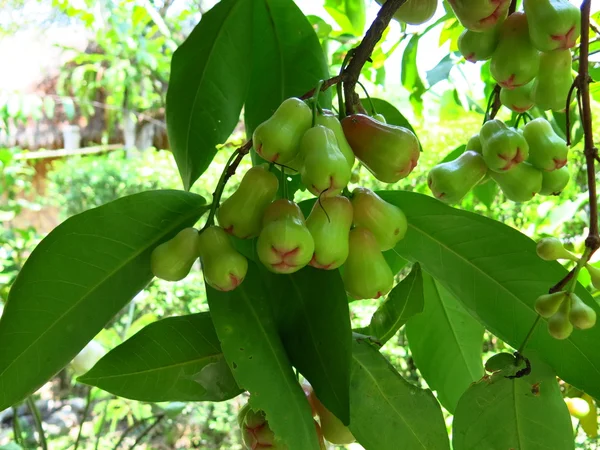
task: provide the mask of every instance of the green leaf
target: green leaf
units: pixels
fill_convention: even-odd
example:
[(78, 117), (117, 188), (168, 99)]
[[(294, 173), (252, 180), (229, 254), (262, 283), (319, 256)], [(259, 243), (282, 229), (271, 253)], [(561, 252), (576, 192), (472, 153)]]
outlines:
[[(493, 333), (514, 348), (519, 348), (537, 316), (534, 310), (535, 299), (568, 274), (559, 263), (542, 261), (536, 254), (536, 244), (531, 239), (514, 229), (501, 223), (476, 214), (452, 208), (433, 198), (417, 193), (383, 191), (378, 194), (385, 200), (401, 207), (407, 216), (409, 225), (407, 235), (395, 248), (403, 257), (420, 263), (423, 269), (434, 277), (465, 306), (467, 310)], [(559, 377), (593, 396), (600, 397), (600, 384), (594, 381), (600, 378), (600, 326), (585, 331), (575, 330), (569, 338), (561, 341), (551, 338), (543, 319), (529, 341), (528, 348), (538, 350), (542, 358), (553, 367)], [(600, 308), (584, 288), (578, 285), (575, 293), (600, 314)]]
[(469, 388), (460, 400), (453, 423), (453, 450), (492, 449), (507, 449), (532, 450), (555, 449), (567, 450), (574, 449), (574, 441), (571, 420), (555, 376), (549, 368), (539, 360), (532, 359), (532, 374), (521, 378), (508, 378), (501, 372), (483, 379)]
[(364, 335), (376, 337), (382, 345), (389, 341), (404, 324), (413, 316), (423, 311), (423, 285), (422, 272), (419, 265), (415, 264), (408, 276), (395, 286), (386, 299), (379, 307), (371, 318), (369, 326), (355, 331)]
[[(263, 0), (254, 2), (254, 38), (252, 75), (245, 107), (245, 122), (247, 134), (251, 136), (255, 128), (270, 117), (284, 100), (294, 96), (299, 97), (316, 86), (319, 80), (329, 78), (327, 62), (315, 31), (308, 20), (292, 0)], [(331, 107), (331, 96), (328, 92), (320, 97), (322, 107)]]
[(364, 0), (325, 0), (324, 4), (324, 8), (337, 23), (341, 27), (342, 32), (351, 33), (357, 36), (361, 36), (364, 30), (366, 19), (366, 8)]
[(426, 72), (426, 77), (429, 87), (433, 86), (438, 83), (449, 79), (450, 71), (455, 66), (454, 60), (451, 53), (449, 53), (440, 60), (436, 66), (432, 69)]
[(464, 144), (457, 147), (449, 153), (441, 160), (439, 164), (455, 160), (456, 159), (462, 154), (466, 151), (466, 145)]
[(223, 0), (205, 14), (187, 39), (175, 52), (172, 59), (171, 72), (166, 100), (166, 113), (169, 140), (185, 189), (189, 189), (210, 164), (216, 153), (216, 146), (225, 142), (237, 124), (247, 91), (250, 77), (248, 68), (252, 63), (252, 0)]
[(316, 431), (309, 404), (303, 390), (297, 380), (278, 333), (267, 296), (270, 295), (262, 279), (259, 268), (250, 260), (248, 272), (242, 284), (231, 292), (219, 292), (207, 286), (207, 295), (213, 321), (226, 359), (239, 386), (251, 393), (250, 401), (253, 408), (264, 410), (271, 429), (288, 446), (289, 450), (319, 450)]
[(480, 201), (488, 208), (492, 208), (491, 207), (498, 194), (498, 185), (494, 181), (490, 179), (488, 181), (478, 185), (473, 188), (473, 195)]
[(351, 386), (351, 416), (350, 429), (357, 440), (366, 450), (393, 450), (404, 449), (440, 450), (449, 449), (448, 435), (440, 406), (430, 391), (421, 389), (407, 382), (375, 348), (365, 342), (353, 342), (353, 366)]
[(308, 267), (290, 275), (278, 275), (262, 270), (271, 291), (269, 297), (277, 322), (280, 335), (291, 362), (310, 383), (323, 404), (347, 426), (350, 420), (349, 391), (350, 380), (352, 331), (347, 297), (339, 270), (326, 271)]
[(482, 351), (484, 329), (445, 288), (438, 283), (428, 274), (423, 273), (423, 284), (425, 305), (422, 313), (411, 318), (406, 325), (407, 340), (416, 365), (429, 386), (438, 393), (437, 398), (447, 410), (453, 413), (460, 398), (470, 384), (480, 379), (484, 373), (481, 355)]
[(121, 397), (147, 402), (182, 401), (223, 401), (234, 397), (243, 392), (237, 385), (225, 360), (209, 312), (178, 317), (167, 318), (148, 325), (132, 337), (105, 355), (89, 372), (78, 378), (81, 382), (98, 387)]
[(401, 80), (403, 86), (408, 90), (410, 102), (415, 112), (418, 116), (422, 115), (423, 106), (422, 99), (422, 95), (427, 91), (420, 76), (418, 71), (417, 58), (418, 47), (420, 36), (419, 34), (414, 34), (409, 41), (407, 46), (404, 51), (402, 59)]
[(70, 361), (106, 324), (118, 311), (152, 280), (150, 265), (150, 253), (157, 245), (173, 236), (184, 227), (192, 226), (207, 209), (204, 199), (197, 195), (180, 191), (151, 191), (125, 197), (70, 218), (56, 228), (38, 245), (25, 264), (12, 287), (0, 323), (0, 411), (32, 393)]

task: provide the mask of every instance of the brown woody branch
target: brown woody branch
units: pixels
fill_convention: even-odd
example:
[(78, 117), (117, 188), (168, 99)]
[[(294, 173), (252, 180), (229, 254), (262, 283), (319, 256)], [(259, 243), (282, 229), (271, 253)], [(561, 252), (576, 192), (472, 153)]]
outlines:
[(387, 28), (395, 13), (407, 0), (387, 0), (380, 9), (375, 19), (366, 33), (362, 41), (354, 50), (353, 55), (343, 73), (344, 94), (346, 105), (346, 114), (353, 114), (356, 108), (360, 103), (359, 97), (355, 92), (356, 85), (363, 67), (370, 58), (373, 51), (376, 45), (380, 40), (386, 28)]

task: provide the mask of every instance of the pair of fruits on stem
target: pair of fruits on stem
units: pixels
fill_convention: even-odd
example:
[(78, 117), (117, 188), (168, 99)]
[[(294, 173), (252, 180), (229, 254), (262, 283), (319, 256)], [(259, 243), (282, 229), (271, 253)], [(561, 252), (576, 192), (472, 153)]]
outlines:
[[(280, 441), (270, 428), (266, 415), (263, 411), (251, 409), (250, 403), (246, 403), (240, 410), (238, 414), (238, 423), (242, 432), (242, 440), (247, 449), (252, 450), (263, 448), (269, 448), (273, 450), (287, 450), (287, 446)], [(314, 420), (317, 436), (321, 449), (326, 450), (325, 440), (335, 445), (345, 445), (355, 442), (355, 438), (347, 427), (320, 402), (311, 386), (304, 383), (302, 386), (310, 406), (313, 418), (318, 417), (319, 421)]]
[(536, 194), (549, 195), (557, 195), (565, 188), (570, 178), (567, 166), (568, 148), (565, 142), (554, 131), (547, 119), (539, 118), (529, 122), (521, 129), (515, 129), (507, 126), (504, 122), (495, 119), (485, 122), (478, 135), (473, 136), (466, 145), (466, 151), (455, 160), (439, 164), (432, 169), (428, 176), (428, 185), (436, 198), (449, 203), (459, 202), (469, 191), (479, 184), (492, 180), (498, 184), (508, 199), (517, 202), (524, 202), (532, 199)]
[(179, 281), (188, 275), (196, 259), (200, 258), (205, 281), (212, 287), (218, 290), (227, 291), (235, 289), (244, 280), (248, 267), (247, 259), (234, 248), (227, 233), (220, 226), (210, 226), (200, 231), (193, 228), (186, 228), (182, 230), (173, 238), (159, 245), (153, 250), (150, 261), (152, 273), (157, 277), (169, 281)]
[(454, 8), (458, 18), (467, 29), (463, 31), (458, 42), (460, 52), (470, 62), (482, 61), (491, 59), (490, 72), (501, 87), (500, 99), (503, 104), (515, 112), (522, 113), (536, 106), (544, 110), (564, 111), (569, 90), (573, 81), (571, 48), (574, 47), (580, 34), (580, 10), (567, 0), (524, 0), (524, 12), (516, 12), (506, 17), (509, 0), (481, 0), (481, 11), (487, 12), (495, 6), (496, 21), (486, 21), (484, 26), (475, 25), (467, 19), (460, 19), (467, 2), (474, 15), (478, 8), (470, 2), (454, 0), (464, 8)]
[(340, 194), (350, 180), (352, 167), (356, 156), (379, 181), (394, 183), (407, 176), (416, 166), (420, 153), (419, 143), (414, 133), (405, 128), (387, 124), (365, 115), (355, 114), (345, 117), (341, 122), (330, 112), (326, 110), (315, 114), (307, 104), (298, 98), (291, 98), (284, 101), (271, 117), (257, 127), (253, 135), (254, 150), (264, 159), (269, 162), (299, 171), (301, 175), (302, 182), (310, 192), (317, 196), (334, 196)]
[[(585, 303), (573, 292), (575, 286), (576, 276), (566, 289), (553, 293), (542, 295), (536, 299), (535, 308), (540, 316), (548, 319), (548, 331), (555, 339), (565, 339), (569, 337), (575, 328), (582, 330), (592, 328), (596, 322), (596, 311)], [(579, 259), (565, 248), (558, 238), (541, 238), (536, 247), (536, 253), (544, 260), (551, 261), (565, 259), (579, 263)], [(594, 287), (600, 288), (600, 270), (588, 264), (583, 265), (590, 273)]]

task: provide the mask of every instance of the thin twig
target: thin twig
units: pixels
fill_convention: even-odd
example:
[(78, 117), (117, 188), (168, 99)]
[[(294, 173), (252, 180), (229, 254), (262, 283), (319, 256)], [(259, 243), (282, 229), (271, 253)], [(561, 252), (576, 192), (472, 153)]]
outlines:
[(40, 412), (36, 405), (34, 400), (32, 396), (28, 396), (26, 401), (29, 408), (32, 414), (34, 423), (39, 435), (39, 442), (40, 446), (43, 450), (47, 450), (47, 444), (44, 430), (43, 429), (42, 421)]
[(18, 414), (18, 408), (15, 406), (12, 407), (13, 417), (13, 439), (15, 443), (21, 446), (22, 442), (22, 434), (19, 417)]
[(517, 2), (517, 0), (512, 0), (510, 6), (509, 5), (508, 15), (509, 15), (513, 14), (516, 10)]
[(89, 386), (86, 398), (86, 402), (80, 421), (78, 433), (74, 446), (73, 450), (77, 450), (81, 439), (82, 435), (83, 426), (89, 412), (90, 407), (92, 398), (92, 387)]
[(150, 419), (154, 418), (156, 416), (148, 416), (150, 417), (145, 417), (136, 421), (131, 425), (123, 431), (119, 439), (116, 444), (113, 448), (113, 450), (117, 450), (131, 431), (138, 427), (143, 423)]
[(155, 427), (167, 416), (163, 414), (163, 415), (158, 416), (156, 421), (154, 422), (142, 432), (138, 438), (130, 448), (128, 449), (133, 450)]
[(570, 106), (571, 102), (573, 93), (576, 88), (578, 84), (578, 77), (573, 82), (568, 93), (567, 97), (565, 115), (566, 113), (566, 142), (567, 146), (571, 147), (571, 127)]
[(598, 226), (598, 211), (596, 186), (595, 159), (598, 154), (598, 151), (594, 144), (591, 105), (589, 87), (591, 80), (589, 73), (589, 28), (590, 20), (591, 0), (584, 0), (581, 9), (582, 24), (581, 25), (581, 37), (579, 71), (579, 79), (580, 84), (579, 88), (581, 102), (582, 114), (581, 118), (584, 135), (584, 154), (586, 159), (588, 188), (589, 196), (590, 220), (588, 236), (585, 242), (586, 247), (590, 249), (590, 257), (600, 246), (600, 238)]
[(360, 101), (358, 96), (355, 92), (356, 85), (363, 67), (370, 57), (376, 45), (382, 37), (383, 33), (388, 26), (395, 13), (407, 0), (387, 0), (380, 9), (375, 19), (366, 33), (360, 44), (354, 49), (354, 53), (344, 73), (344, 95), (346, 103), (346, 112), (348, 115), (353, 113)]

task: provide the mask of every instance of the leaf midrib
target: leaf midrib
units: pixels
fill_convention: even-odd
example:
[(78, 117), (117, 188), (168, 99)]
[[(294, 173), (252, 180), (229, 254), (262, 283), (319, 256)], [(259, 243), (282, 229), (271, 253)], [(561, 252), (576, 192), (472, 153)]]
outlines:
[(18, 361), (39, 341), (74, 309), (79, 306), (101, 286), (105, 284), (121, 270), (133, 262), (151, 246), (159, 241), (163, 237), (167, 235), (181, 223), (185, 222), (199, 213), (202, 209), (206, 209), (205, 204), (197, 209), (195, 209), (187, 215), (182, 217), (179, 221), (175, 222), (171, 228), (169, 228), (146, 246), (142, 247), (138, 252), (133, 253), (131, 257), (126, 259), (111, 272), (104, 277), (101, 281), (91, 287), (87, 293), (81, 296), (79, 300), (75, 302), (34, 340), (14, 359), (10, 362), (0, 374), (0, 378)]
[(461, 344), (452, 321), (450, 318), (448, 311), (440, 293), (438, 285), (436, 280), (431, 277), (431, 281), (433, 285), (434, 289), (442, 311), (454, 338), (455, 343), (458, 348), (464, 362), (473, 380), (476, 380), (480, 378), (480, 374), (479, 377), (472, 373), (471, 369), (471, 365), (467, 363), (468, 359), (466, 354)]
[(365, 371), (373, 381), (378, 390), (383, 398), (390, 407), (396, 412), (398, 416), (406, 426), (411, 432), (422, 447), (423, 449), (427, 450), (427, 448), (420, 439), (419, 437), (412, 428), (406, 421), (403, 416), (397, 408), (390, 401), (386, 395), (382, 390), (377, 380), (374, 376), (370, 371), (366, 365), (361, 364), (360, 360), (356, 356), (353, 351), (353, 358)]
[(94, 382), (117, 378), (126, 378), (149, 373), (169, 370), (175, 368), (205, 362), (216, 361), (224, 357), (223, 353), (219, 353), (212, 355), (208, 355), (195, 359), (188, 360), (183, 362), (165, 365), (148, 369), (130, 372), (123, 372), (115, 375), (95, 376), (85, 377), (87, 376), (78, 377), (78, 380), (84, 382)]
[[(217, 43), (223, 31), (234, 12), (243, 2), (238, 0), (225, 15), (223, 19), (221, 27), (218, 30), (210, 50), (205, 61), (201, 76), (197, 86), (191, 108), (190, 109), (188, 124), (186, 132), (185, 149), (185, 161), (188, 161), (190, 153), (190, 136), (192, 125), (192, 121), (195, 115), (194, 113), (194, 109), (197, 102), (201, 86), (203, 85), (207, 70), (210, 65), (214, 51), (217, 46)], [(191, 171), (188, 166), (187, 174), (188, 178), (187, 184), (191, 185)]]
[[(280, 369), (281, 373), (286, 385), (288, 386), (292, 399), (294, 396), (294, 385), (290, 385), (289, 378), (286, 373), (286, 369), (282, 364), (281, 358), (278, 357), (278, 353), (269, 338), (269, 334), (265, 328), (253, 304), (252, 300), (245, 289), (241, 289), (240, 292), (242, 298), (247, 304), (255, 321), (258, 324), (259, 330), (264, 337)], [(298, 402), (292, 402), (297, 410), (298, 417), (302, 417), (302, 412), (299, 406)], [(275, 336), (278, 336), (275, 330), (274, 332)], [(241, 385), (242, 383), (237, 382)]]
[[(409, 219), (408, 226), (415, 231), (425, 236), (459, 258), (464, 262), (475, 269), (485, 277), (493, 282), (493, 284), (499, 287), (520, 303), (531, 309), (527, 304), (523, 302), (520, 298), (490, 275), (478, 267), (469, 260), (446, 245), (442, 242), (434, 238), (429, 234), (420, 228), (416, 227)], [(600, 376), (600, 368), (596, 366), (578, 346), (572, 341), (572, 336), (566, 339), (571, 345), (597, 372)]]

